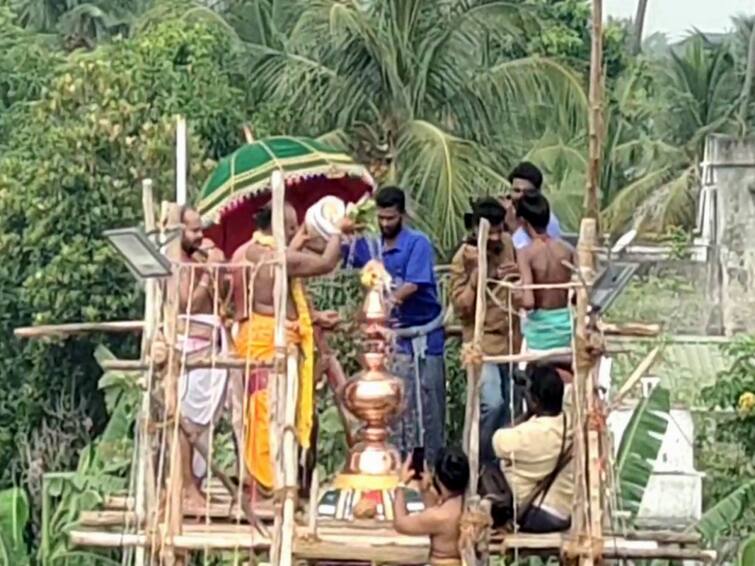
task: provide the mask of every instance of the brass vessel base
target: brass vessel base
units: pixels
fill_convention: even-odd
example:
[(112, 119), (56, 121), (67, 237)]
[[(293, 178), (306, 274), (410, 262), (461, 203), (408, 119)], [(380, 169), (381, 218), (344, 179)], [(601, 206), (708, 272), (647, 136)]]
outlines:
[(387, 490), (395, 488), (399, 482), (398, 474), (385, 474), (379, 475), (355, 473), (344, 473), (338, 474), (333, 483), (333, 487), (340, 489), (351, 489), (360, 491)]

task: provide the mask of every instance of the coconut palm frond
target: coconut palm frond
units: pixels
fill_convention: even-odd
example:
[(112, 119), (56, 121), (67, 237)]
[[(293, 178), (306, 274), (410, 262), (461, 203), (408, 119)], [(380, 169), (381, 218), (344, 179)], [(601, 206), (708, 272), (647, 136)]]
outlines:
[(671, 171), (668, 166), (651, 171), (634, 180), (620, 190), (612, 201), (602, 212), (602, 220), (606, 230), (611, 232), (624, 230), (628, 226), (636, 222), (636, 212), (641, 203), (651, 195), (654, 190), (663, 185)]
[(467, 211), (470, 198), (488, 193), (500, 187), (504, 181), (503, 177), (490, 166), (494, 159), (485, 150), (473, 142), (455, 137), (430, 122), (414, 120), (404, 127), (399, 138), (397, 162), (402, 184), (411, 188), (417, 210), (416, 219), (419, 225), (428, 232), (442, 250), (450, 250), (456, 247), (464, 235), (463, 214)]
[(643, 204), (638, 210), (635, 219), (636, 224), (641, 231), (662, 234), (671, 226), (684, 227), (691, 227), (694, 222), (694, 210), (697, 182), (697, 167), (689, 167), (675, 178), (658, 188)]

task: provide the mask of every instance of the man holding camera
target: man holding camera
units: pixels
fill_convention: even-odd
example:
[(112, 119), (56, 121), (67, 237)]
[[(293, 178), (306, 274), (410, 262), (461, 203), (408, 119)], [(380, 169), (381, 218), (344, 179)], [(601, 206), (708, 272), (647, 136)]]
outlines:
[[(481, 220), (486, 219), (490, 224), (487, 246), (488, 277), (494, 279), (507, 279), (516, 278), (518, 274), (515, 251), (511, 236), (505, 232), (505, 210), (496, 198), (483, 198), (474, 203), (472, 212), (466, 219), (472, 234), (456, 253), (451, 263), (451, 300), (455, 312), (461, 321), (464, 343), (471, 342), (474, 330), (478, 269), (477, 231)], [(491, 442), (494, 432), (511, 421), (511, 365), (484, 363), (482, 367), (480, 390), (480, 457), (482, 463), (491, 462), (495, 459)], [(521, 346), (521, 337), (518, 318), (512, 319), (516, 306), (510, 289), (494, 285), (491, 289), (495, 299), (488, 302), (483, 330), (482, 347), (484, 355), (506, 355), (518, 352)]]

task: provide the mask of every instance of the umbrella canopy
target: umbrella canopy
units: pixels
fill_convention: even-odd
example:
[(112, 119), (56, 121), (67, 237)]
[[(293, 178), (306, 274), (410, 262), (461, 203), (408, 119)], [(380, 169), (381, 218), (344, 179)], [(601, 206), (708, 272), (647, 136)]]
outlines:
[(314, 139), (302, 137), (277, 136), (259, 140), (243, 146), (230, 155), (222, 159), (202, 189), (197, 208), (203, 219), (214, 224), (204, 232), (230, 257), (237, 247), (250, 239), (254, 229), (254, 214), (270, 200), (270, 180), (272, 172), (277, 169), (282, 170), (286, 184), (286, 200), (295, 206), (300, 221), (310, 206), (326, 195), (336, 196), (347, 202), (355, 202), (364, 195), (372, 192), (375, 184), (366, 168), (356, 163), (347, 155)]

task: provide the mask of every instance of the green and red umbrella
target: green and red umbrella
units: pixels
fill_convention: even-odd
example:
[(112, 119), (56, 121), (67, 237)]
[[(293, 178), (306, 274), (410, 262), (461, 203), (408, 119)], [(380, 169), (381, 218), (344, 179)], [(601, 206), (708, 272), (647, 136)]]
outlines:
[(325, 195), (337, 196), (347, 202), (354, 202), (373, 191), (375, 183), (366, 168), (341, 151), (310, 138), (302, 137), (276, 136), (262, 139), (245, 145), (221, 160), (205, 184), (200, 195), (197, 208), (204, 221), (213, 223), (205, 232), (229, 257), (237, 247), (250, 239), (254, 229), (254, 214), (270, 200), (270, 180), (273, 170), (282, 170), (286, 185), (286, 198), (296, 208), (300, 221), (308, 208)]

